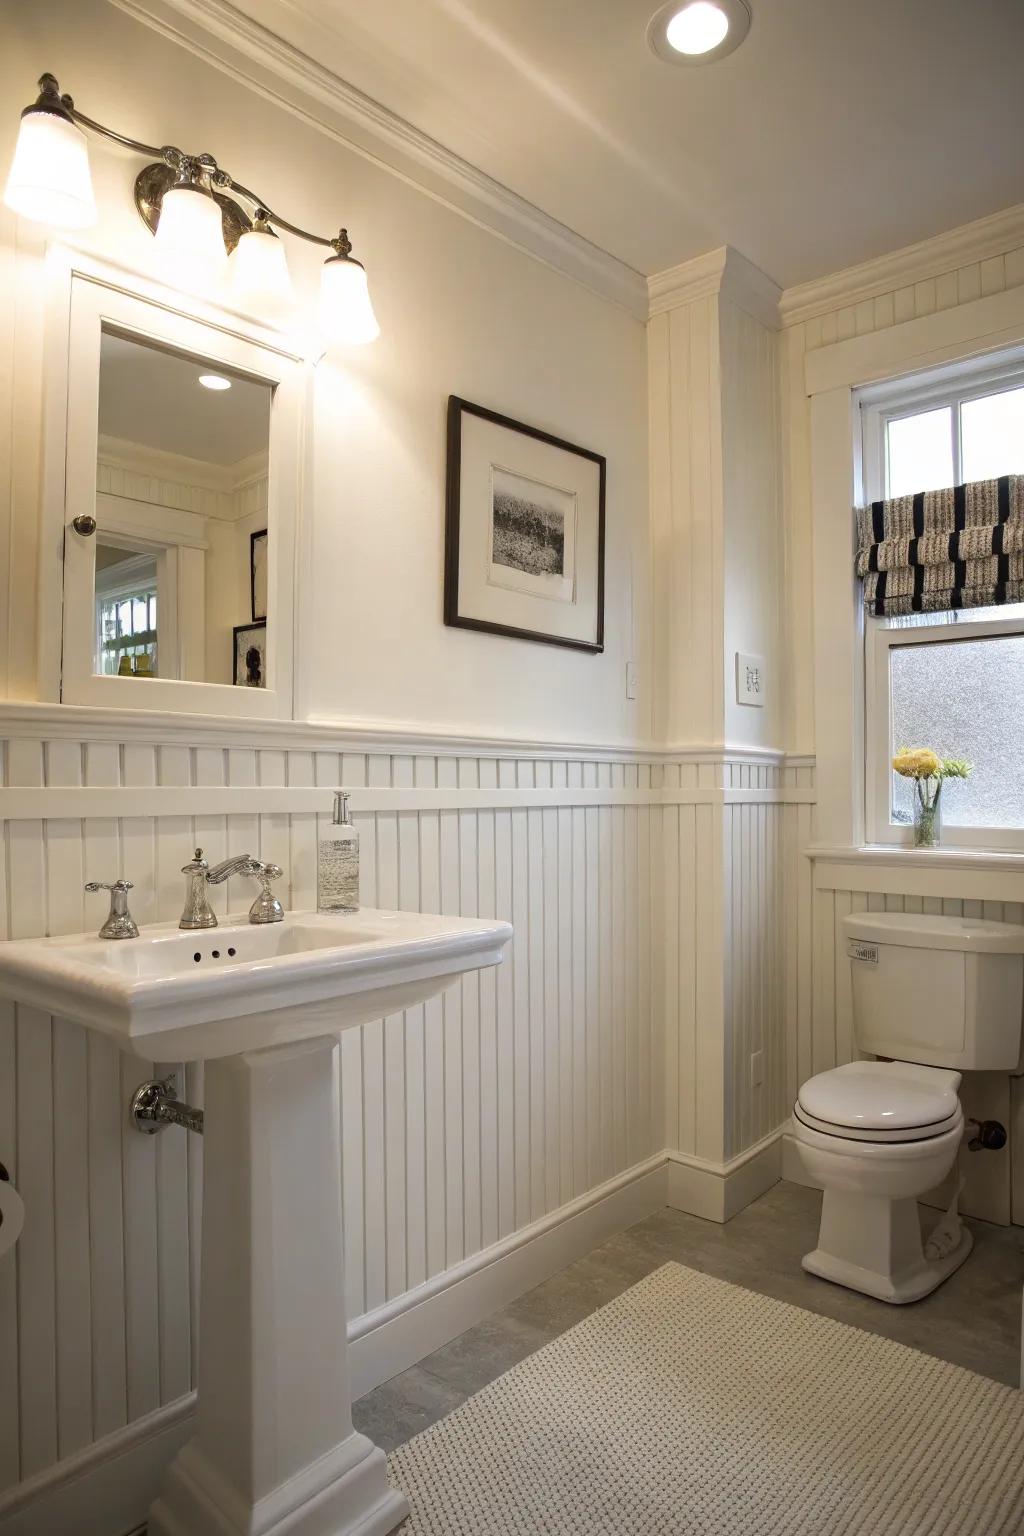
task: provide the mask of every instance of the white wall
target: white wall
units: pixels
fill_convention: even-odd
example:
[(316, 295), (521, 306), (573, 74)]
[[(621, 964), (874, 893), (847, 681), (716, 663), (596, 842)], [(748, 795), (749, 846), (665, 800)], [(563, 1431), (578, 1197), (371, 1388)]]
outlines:
[[(786, 678), (781, 650), (781, 624), (783, 557), (779, 486), (776, 360), (778, 345), (777, 333), (727, 297), (720, 303), (720, 341), (723, 390), (723, 495), (725, 514), (723, 556), (725, 603), (724, 626), (724, 739), (731, 744), (776, 749), (784, 744)], [(737, 652), (761, 654), (765, 658), (765, 693), (763, 708), (738, 703), (735, 672)]]
[[(1017, 209), (783, 295), (779, 369), (786, 574), (785, 632), (787, 745), (793, 753), (816, 753), (822, 793), (813, 834), (809, 827), (804, 841), (823, 847), (819, 857), (801, 860), (794, 917), (795, 1006), (788, 1010), (786, 1051), (791, 1092), (811, 1074), (854, 1058), (848, 971), (840, 926), (843, 914), (857, 908), (938, 911), (1020, 921), (1024, 905), (1024, 870), (1013, 859), (917, 860), (893, 851), (863, 855), (850, 845), (859, 841), (855, 801), (864, 757), (857, 724), (856, 691), (862, 667), (853, 624), (842, 604), (853, 601), (851, 524), (853, 414), (843, 374), (869, 379), (913, 371), (932, 351), (936, 362), (953, 334), (965, 352), (980, 354), (1009, 340), (987, 312), (969, 308), (983, 299), (1018, 310), (1017, 331), (1024, 338), (1024, 309), (1012, 296), (1024, 289), (1024, 211)], [(1024, 1140), (1019, 1079), (968, 1073), (962, 1094), (969, 1111), (1002, 1119), (1012, 1133), (1007, 1153), (969, 1156), (966, 1211), (999, 1221), (1021, 1220), (1024, 1212)], [(816, 426), (827, 418), (851, 469), (834, 496), (815, 495), (814, 464), (823, 483), (834, 446)], [(815, 613), (815, 582), (833, 575), (842, 586), (842, 603), (826, 592)], [(829, 717), (816, 722), (815, 695)], [(814, 395), (811, 390), (835, 382), (837, 387)]]
[[(325, 360), (316, 371), (314, 505), (307, 509), (315, 554), (316, 588), (303, 596), (321, 642), (308, 659), (311, 709), (317, 717), (395, 721), (537, 739), (602, 742), (650, 739), (645, 339), (644, 324), (266, 100), (101, 0), (40, 0), (7, 26), (0, 75), (5, 101), (28, 102), (41, 69), (51, 68), (85, 111), (149, 142), (206, 147), (300, 223), (329, 234), (344, 221), (368, 270), (383, 335), (375, 346)], [(446, 399), (453, 392), (601, 452), (608, 458), (606, 653), (597, 657), (447, 628), (441, 623)], [(1, 321), (0, 353), (14, 373), (14, 406), (0, 423), (0, 455), (14, 454), (14, 508), (0, 514), (0, 578), (8, 571), (19, 600), (0, 637), (0, 690), (24, 699), (34, 696), (34, 606), (38, 479), (42, 239), (4, 210), (0, 230), (7, 243), (4, 291), (16, 299)], [(148, 270), (153, 240), (134, 211), (130, 189), (141, 159), (93, 139), (90, 152), (102, 219), (81, 243), (99, 256)], [(315, 292), (321, 255), (292, 239), (287, 252), (294, 278), (307, 294)], [(0, 160), (6, 165), (18, 125), (13, 107), (0, 124)], [(625, 700), (625, 663), (632, 657), (639, 665), (640, 696)]]
[[(501, 971), (469, 979), (429, 1007), (350, 1033), (343, 1047), (345, 1213), (350, 1324), (359, 1327), (498, 1244), (541, 1237), (557, 1212), (593, 1233), (578, 1212), (643, 1172), (663, 1143), (652, 949), (661, 766), (630, 746), (651, 738), (645, 326), (643, 322), (206, 63), (102, 0), (41, 0), (6, 27), (0, 78), (7, 103), (29, 102), (42, 69), (53, 70), (84, 111), (144, 140), (209, 150), (301, 224), (331, 232), (344, 220), (368, 269), (383, 334), (377, 346), (320, 364), (313, 389), (314, 450), (306, 517), (313, 587), (300, 593), (317, 645), (302, 661), (312, 715), (329, 720), (379, 722), (372, 753), (342, 731), (230, 726), (201, 720), (104, 722), (84, 711), (0, 712), (0, 937), (79, 930), (102, 916), (80, 893), (84, 878), (127, 874), (141, 921), (178, 916), (182, 866), (198, 840), (213, 858), (244, 846), (285, 866), (292, 905), (313, 902), (315, 817), (307, 798), (294, 814), (260, 810), (260, 789), (320, 787), (325, 811), (336, 783), (372, 790), (357, 818), (363, 832), (363, 901), (512, 918), (516, 945)], [(148, 1070), (64, 1022), (0, 1004), (0, 1154), (25, 1196), (30, 1217), (15, 1255), (0, 1261), (0, 1513), (30, 1525), (53, 1468), (179, 1399), (192, 1380), (201, 1145), (175, 1134), (149, 1141), (125, 1129), (126, 1092)], [(605, 653), (598, 657), (446, 628), (442, 622), (445, 407), (454, 392), (605, 454), (608, 461)], [(34, 699), (45, 239), (0, 210), (0, 486), (0, 592), (0, 699)], [(94, 141), (90, 151), (102, 222), (81, 243), (97, 256), (148, 271), (153, 243), (131, 206), (138, 158)], [(80, 784), (143, 790), (132, 815), (88, 816), (68, 798)], [(318, 281), (318, 253), (290, 240), (292, 276), (310, 294)], [(46, 795), (35, 816), (12, 815), (12, 794), (35, 785)], [(202, 788), (229, 786), (237, 810), (203, 810)], [(503, 753), (446, 744), (448, 734), (507, 740)], [(7, 163), (18, 124), (13, 109), (0, 121), (0, 162)], [(639, 698), (625, 700), (626, 659), (639, 665)], [(369, 1354), (362, 1385), (395, 1358)], [(399, 734), (409, 724), (431, 733), (429, 747)], [(580, 744), (562, 755), (533, 749), (549, 741)], [(392, 809), (403, 789), (420, 796), (413, 809)]]

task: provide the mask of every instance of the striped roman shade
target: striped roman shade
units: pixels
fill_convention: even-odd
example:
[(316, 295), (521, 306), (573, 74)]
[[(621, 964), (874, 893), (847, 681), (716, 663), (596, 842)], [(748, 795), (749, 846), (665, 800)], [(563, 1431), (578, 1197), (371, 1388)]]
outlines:
[(879, 616), (980, 607), (1024, 601), (1024, 474), (875, 502), (857, 512), (857, 575), (862, 578), (866, 609)]

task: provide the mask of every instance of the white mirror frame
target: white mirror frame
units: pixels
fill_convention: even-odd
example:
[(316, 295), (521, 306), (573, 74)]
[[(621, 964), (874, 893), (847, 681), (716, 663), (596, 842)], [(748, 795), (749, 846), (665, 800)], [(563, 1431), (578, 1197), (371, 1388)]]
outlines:
[[(48, 315), (42, 532), (40, 555), (39, 677), (41, 699), (94, 707), (265, 719), (294, 718), (297, 588), (302, 523), (301, 502), (308, 449), (305, 437), (306, 404), (311, 369), (300, 350), (275, 333), (245, 319), (63, 247), (48, 251)], [(268, 516), (275, 533), (269, 548), (267, 661), (268, 685), (265, 689), (163, 678), (139, 679), (94, 674), (92, 602), (86, 612), (82, 593), (92, 590), (96, 538), (82, 538), (70, 525), (81, 512), (98, 516), (96, 482), (100, 340), (103, 323), (266, 381), (275, 388), (270, 417)], [(83, 642), (65, 646), (64, 633), (83, 636)]]

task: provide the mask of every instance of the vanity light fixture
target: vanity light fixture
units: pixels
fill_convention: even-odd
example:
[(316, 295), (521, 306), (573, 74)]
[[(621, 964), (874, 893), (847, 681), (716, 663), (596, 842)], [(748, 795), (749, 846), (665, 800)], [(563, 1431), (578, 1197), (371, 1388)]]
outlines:
[(135, 178), (135, 204), (140, 215), (156, 237), (158, 261), (170, 279), (198, 288), (210, 287), (223, 273), (230, 252), (230, 285), (235, 296), (268, 311), (286, 307), (292, 293), (280, 230), (330, 250), (321, 275), (320, 322), (331, 340), (351, 344), (367, 343), (380, 335), (363, 267), (351, 254), (352, 246), (344, 227), (335, 237), (318, 236), (282, 218), (261, 198), (222, 169), (211, 154), (187, 155), (174, 146), (154, 147), (118, 133), (81, 113), (50, 73), (39, 78), (39, 98), (23, 112), (15, 154), (4, 195), (5, 204), (28, 219), (62, 228), (83, 228), (97, 221), (84, 128), (153, 160)]
[(210, 374), (198, 375), (198, 384), (211, 391), (225, 391), (230, 389), (232, 385), (230, 380), (220, 375)]
[(650, 21), (647, 32), (648, 45), (662, 59), (675, 64), (692, 65), (711, 63), (734, 51), (741, 43), (749, 30), (751, 19), (750, 9), (745, 0), (672, 0), (657, 11)]

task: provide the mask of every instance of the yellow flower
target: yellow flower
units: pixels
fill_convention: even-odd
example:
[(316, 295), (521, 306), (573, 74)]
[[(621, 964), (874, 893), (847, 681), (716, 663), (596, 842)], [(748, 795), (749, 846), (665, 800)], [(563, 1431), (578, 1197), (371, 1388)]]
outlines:
[(902, 749), (892, 760), (893, 769), (902, 776), (918, 780), (940, 776), (942, 768), (941, 761), (935, 752), (927, 747), (915, 749)]

